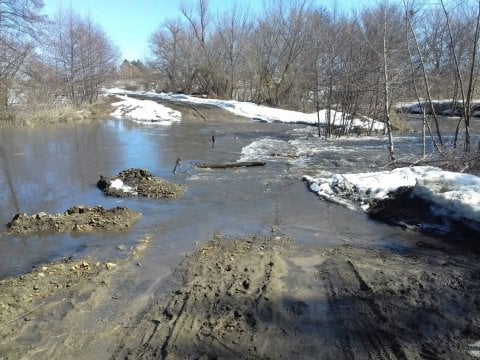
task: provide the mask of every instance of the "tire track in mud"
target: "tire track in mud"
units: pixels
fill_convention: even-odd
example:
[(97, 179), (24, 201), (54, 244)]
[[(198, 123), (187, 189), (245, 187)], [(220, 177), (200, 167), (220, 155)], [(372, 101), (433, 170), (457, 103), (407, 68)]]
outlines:
[(477, 285), (480, 275), (480, 264), (478, 255), (452, 254), (431, 250), (426, 253), (407, 255), (386, 251), (341, 246), (327, 249), (301, 250), (291, 245), (289, 238), (274, 235), (266, 237), (254, 236), (233, 240), (217, 238), (207, 244), (196, 253), (187, 257), (177, 270), (178, 288), (165, 299), (155, 298), (129, 327), (112, 359), (183, 359), (187, 358), (278, 359), (436, 359), (471, 358), (472, 345), (480, 339), (480, 290)]
[[(223, 241), (216, 239), (206, 245), (196, 254), (186, 259), (177, 271), (181, 272), (184, 284), (168, 298), (164, 306), (153, 306), (140, 316), (140, 322), (136, 327), (137, 331), (148, 333), (140, 347), (129, 343), (131, 336), (119, 348), (114, 358), (126, 357), (146, 359), (160, 358), (167, 359), (193, 358), (201, 354), (208, 357), (223, 358), (258, 358), (264, 351), (268, 351), (268, 337), (283, 331), (274, 327), (268, 328), (276, 313), (271, 305), (269, 295), (275, 284), (274, 268), (281, 267), (281, 259), (276, 248), (277, 244), (289, 244), (290, 240), (281, 236), (269, 239), (254, 236), (241, 240)], [(267, 334), (266, 338), (257, 334)]]
[(137, 95), (131, 94), (128, 96), (141, 100), (151, 100), (181, 112), (182, 114), (182, 120), (197, 122), (222, 121), (236, 122), (251, 121), (250, 119), (237, 115), (218, 106), (211, 104), (192, 103), (187, 101), (165, 99), (143, 95)]
[(472, 341), (480, 335), (480, 292), (476, 283), (478, 275), (478, 263), (468, 255), (453, 255), (442, 252), (408, 256), (383, 251), (355, 249), (347, 247), (341, 247), (317, 267), (327, 295), (329, 307), (329, 325), (335, 333), (334, 337), (336, 352), (346, 359), (451, 359), (455, 358), (470, 359), (468, 352), (468, 339), (474, 334)]
[(322, 265), (319, 270), (323, 275), (330, 311), (329, 315), (332, 328), (337, 334), (338, 343), (337, 347), (345, 359), (356, 359), (358, 354), (368, 354), (375, 359), (403, 359), (407, 358), (393, 336), (381, 326), (388, 321), (379, 308), (372, 295), (372, 290), (360, 274), (358, 270), (350, 260), (331, 258)]

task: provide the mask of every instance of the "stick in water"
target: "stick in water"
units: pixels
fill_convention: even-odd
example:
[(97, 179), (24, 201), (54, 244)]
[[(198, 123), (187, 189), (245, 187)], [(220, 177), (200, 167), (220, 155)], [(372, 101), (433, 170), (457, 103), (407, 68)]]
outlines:
[(175, 168), (174, 166), (173, 173), (175, 174), (177, 169), (180, 165), (182, 158), (180, 157), (178, 157), (176, 161)]

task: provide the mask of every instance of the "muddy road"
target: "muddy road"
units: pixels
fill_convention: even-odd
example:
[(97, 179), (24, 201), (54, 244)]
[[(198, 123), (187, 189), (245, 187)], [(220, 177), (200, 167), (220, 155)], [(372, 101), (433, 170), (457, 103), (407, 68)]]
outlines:
[(419, 246), (417, 250), (406, 254), (346, 245), (326, 248), (299, 247), (289, 238), (277, 232), (270, 235), (233, 238), (217, 235), (194, 253), (185, 257), (172, 274), (150, 285), (150, 296), (127, 301), (126, 293), (142, 286), (134, 280), (142, 270), (141, 263), (152, 239), (146, 238), (139, 242), (126, 260), (114, 263), (72, 262), (68, 260), (55, 264), (46, 265), (25, 276), (0, 282), (1, 296), (0, 357), (8, 359), (32, 358), (51, 359), (82, 359), (101, 358), (124, 359), (183, 359), (206, 358), (233, 359), (320, 359), (473, 359), (479, 353), (480, 325), (480, 267), (479, 256), (448, 248), (435, 249)]

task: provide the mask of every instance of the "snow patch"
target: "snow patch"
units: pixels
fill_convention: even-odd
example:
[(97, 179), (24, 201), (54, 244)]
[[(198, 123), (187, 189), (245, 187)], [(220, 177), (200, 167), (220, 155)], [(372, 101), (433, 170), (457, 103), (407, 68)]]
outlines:
[(110, 115), (117, 118), (127, 118), (139, 123), (148, 124), (170, 125), (173, 123), (181, 121), (181, 113), (177, 111), (151, 100), (140, 100), (129, 97), (125, 94), (120, 101), (112, 104), (112, 106), (116, 107), (115, 111)]
[[(196, 97), (183, 94), (173, 93), (135, 92), (117, 88), (106, 89), (104, 93), (122, 95), (135, 94), (155, 98), (201, 104), (213, 105), (219, 107), (236, 115), (246, 117), (256, 121), (316, 125), (319, 121), (321, 125), (327, 124), (328, 113), (325, 109), (312, 113), (305, 113), (275, 108), (259, 105), (249, 102), (243, 102), (232, 100), (227, 100), (211, 99), (203, 97)], [(340, 126), (350, 131), (354, 129), (370, 129), (377, 132), (383, 131), (386, 128), (382, 122), (377, 122), (370, 118), (361, 116), (353, 116), (347, 113), (331, 110), (330, 113), (330, 123), (335, 126)]]
[(125, 193), (132, 193), (130, 194), (135, 195), (137, 194), (136, 189), (128, 185), (124, 184), (124, 182), (120, 179), (116, 179), (112, 181), (111, 180), (109, 187), (110, 188), (116, 190), (121, 191)]
[(330, 201), (341, 203), (347, 203), (349, 207), (359, 207), (367, 212), (370, 202), (388, 197), (389, 193), (397, 190), (401, 187), (412, 187), (414, 195), (428, 201), (433, 204), (433, 211), (459, 219), (468, 219), (480, 223), (480, 178), (473, 175), (451, 172), (428, 166), (419, 166), (417, 167), (398, 168), (390, 171), (386, 171), (352, 174), (336, 174), (329, 178), (315, 178), (308, 176), (303, 177), (312, 191)]

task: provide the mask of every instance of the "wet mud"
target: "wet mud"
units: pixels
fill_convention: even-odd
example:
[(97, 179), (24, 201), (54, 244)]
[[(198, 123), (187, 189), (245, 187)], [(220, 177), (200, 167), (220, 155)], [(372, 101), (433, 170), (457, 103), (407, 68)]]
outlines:
[(187, 255), (168, 280), (173, 290), (167, 296), (160, 294), (166, 283), (160, 283), (150, 288), (143, 301), (133, 302), (123, 299), (121, 289), (135, 278), (144, 252), (148, 250), (148, 239), (141, 242), (128, 258), (119, 262), (93, 264), (87, 260), (73, 262), (69, 260), (43, 266), (22, 277), (4, 280), (0, 284), (0, 357), (11, 359), (36, 357), (45, 358), (178, 359), (293, 359), (364, 359), (474, 359), (480, 348), (478, 344), (480, 337), (480, 260), (477, 255), (441, 249), (427, 249), (420, 247), (408, 254), (348, 246), (324, 248), (303, 248), (296, 246), (290, 238), (276, 233), (266, 236), (252, 236), (233, 238), (218, 235), (192, 255)]
[(89, 258), (83, 259), (66, 258), (57, 262), (40, 265), (22, 276), (0, 280), (0, 359), (89, 359), (106, 358), (110, 351), (107, 345), (117, 343), (117, 330), (129, 315), (124, 313), (135, 306), (124, 300), (123, 293), (115, 286), (119, 280), (125, 288), (124, 282), (132, 282), (144, 252), (148, 248), (150, 237), (146, 236), (130, 249), (126, 258), (93, 263)]
[(7, 235), (22, 235), (70, 232), (86, 233), (91, 232), (113, 232), (127, 230), (137, 222), (141, 218), (141, 214), (137, 212), (124, 207), (118, 207), (110, 209), (103, 208), (102, 206), (91, 207), (85, 206), (73, 206), (67, 210), (62, 214), (49, 214), (42, 212), (36, 214), (30, 215), (23, 213), (16, 214), (11, 221), (7, 225)]
[(469, 358), (475, 350), (473, 344), (480, 339), (480, 294), (477, 284), (480, 269), (475, 256), (454, 255), (441, 252), (425, 254), (417, 253), (406, 256), (397, 253), (344, 246), (306, 251), (296, 248), (288, 238), (276, 235), (269, 237), (250, 237), (234, 240), (215, 239), (192, 256), (186, 258), (178, 270), (183, 278), (183, 284), (162, 303), (155, 299), (138, 317), (133, 329), (122, 341), (112, 358), (141, 359), (229, 358), (236, 359), (293, 359), (360, 359), (364, 358), (387, 359), (436, 359)]

